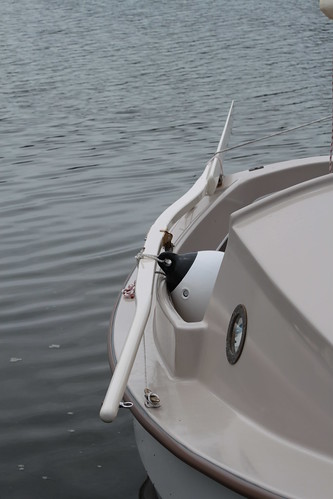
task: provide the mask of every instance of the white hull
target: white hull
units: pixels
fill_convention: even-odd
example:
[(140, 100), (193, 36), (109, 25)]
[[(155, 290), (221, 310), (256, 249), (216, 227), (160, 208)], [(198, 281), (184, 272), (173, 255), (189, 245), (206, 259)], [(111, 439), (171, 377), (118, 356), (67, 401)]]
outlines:
[(116, 416), (123, 396), (132, 401), (137, 444), (144, 466), (161, 499), (231, 498), (244, 497), (250, 498), (331, 499), (333, 487), (333, 309), (331, 303), (333, 292), (333, 235), (331, 217), (333, 202), (333, 175), (329, 174), (329, 160), (322, 157), (293, 160), (264, 166), (224, 176), (218, 154), (224, 149), (230, 126), (231, 108), (217, 152), (193, 187), (158, 218), (149, 231), (135, 269), (126, 284), (127, 292), (119, 300), (112, 318), (108, 348), (111, 367), (114, 373), (101, 410), (101, 419), (110, 423)]
[[(145, 344), (141, 341), (127, 385), (127, 398), (133, 402), (138, 448), (149, 477), (162, 498), (229, 497), (265, 498), (282, 497), (305, 499), (331, 498), (333, 463), (333, 422), (332, 378), (331, 311), (329, 307), (332, 265), (330, 255), (333, 248), (332, 232), (325, 229), (330, 223), (330, 207), (333, 201), (333, 175), (328, 175), (328, 158), (312, 158), (282, 163), (225, 177), (224, 184), (214, 197), (201, 199), (189, 216), (185, 215), (172, 227), (175, 254), (221, 247), (227, 233), (229, 238), (212, 296), (202, 321), (188, 323), (176, 312), (166, 288), (165, 278), (160, 274), (154, 275), (153, 294), (148, 320), (144, 326)], [(138, 308), (138, 290), (135, 299), (127, 300), (121, 297), (113, 315), (109, 347), (112, 369), (123, 355)], [(229, 321), (237, 303), (244, 303), (248, 313), (248, 337), (240, 360), (233, 366), (226, 354), (226, 340)], [(146, 408), (143, 394), (147, 379), (149, 387), (161, 397), (161, 408)], [(129, 278), (127, 284), (138, 280), (139, 266)], [(319, 256), (314, 265), (309, 265), (314, 252)], [(314, 328), (309, 321), (309, 311), (315, 321)], [(145, 276), (146, 261), (140, 275)], [(310, 289), (315, 282), (316, 293)], [(304, 312), (299, 308), (307, 302)]]
[(135, 438), (142, 462), (153, 485), (157, 493), (162, 499), (166, 499), (172, 497), (172, 499), (237, 499), (245, 497), (234, 492), (206, 476), (185, 463), (169, 451), (156, 440), (134, 419)]

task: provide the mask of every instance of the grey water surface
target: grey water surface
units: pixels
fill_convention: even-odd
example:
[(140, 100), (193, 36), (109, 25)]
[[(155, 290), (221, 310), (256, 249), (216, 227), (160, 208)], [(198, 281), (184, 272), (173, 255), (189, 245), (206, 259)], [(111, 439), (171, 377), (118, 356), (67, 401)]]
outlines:
[[(216, 148), (231, 99), (236, 100), (231, 145), (331, 115), (332, 24), (321, 14), (316, 0), (204, 0), (80, 0), (2, 0), (0, 7), (0, 449), (0, 499), (136, 498), (146, 476), (134, 443), (131, 414), (123, 408), (112, 426), (100, 422), (98, 414), (110, 377), (107, 355), (107, 331), (111, 310), (146, 233), (156, 216), (193, 183)], [(225, 157), (226, 173), (288, 158), (329, 154), (331, 123), (327, 122), (236, 150)]]

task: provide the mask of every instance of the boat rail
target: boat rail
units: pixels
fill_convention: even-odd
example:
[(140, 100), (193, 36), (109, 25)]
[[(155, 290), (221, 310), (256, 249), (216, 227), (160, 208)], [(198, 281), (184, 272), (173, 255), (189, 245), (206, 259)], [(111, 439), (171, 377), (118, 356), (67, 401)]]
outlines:
[(136, 282), (136, 308), (135, 315), (122, 351), (112, 376), (100, 413), (101, 419), (106, 422), (112, 422), (116, 418), (139, 347), (151, 308), (155, 274), (156, 260), (149, 258), (144, 258), (145, 255), (158, 255), (162, 246), (162, 240), (161, 229), (168, 231), (174, 223), (195, 206), (204, 197), (213, 195), (223, 173), (221, 156), (227, 146), (232, 126), (232, 114), (234, 102), (232, 101), (222, 134), (218, 146), (217, 151), (207, 164), (202, 174), (188, 192), (163, 212), (151, 227), (148, 233), (144, 248), (138, 263), (138, 270)]

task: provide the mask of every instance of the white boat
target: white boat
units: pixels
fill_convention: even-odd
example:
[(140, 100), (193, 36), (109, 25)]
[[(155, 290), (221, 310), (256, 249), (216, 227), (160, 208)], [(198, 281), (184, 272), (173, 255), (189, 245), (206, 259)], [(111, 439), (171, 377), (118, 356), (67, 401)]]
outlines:
[[(333, 176), (329, 171), (329, 157), (317, 157), (276, 163), (229, 175), (223, 175), (222, 163), (231, 125), (232, 105), (216, 152), (195, 185), (156, 220), (149, 231), (135, 269), (128, 278), (112, 317), (108, 347), (113, 376), (101, 410), (101, 418), (108, 423), (114, 420), (120, 406), (130, 406), (135, 418), (136, 439), (141, 458), (158, 497), (186, 499), (246, 497), (331, 498), (333, 494), (333, 234), (332, 226)], [(333, 2), (325, 0), (320, 7), (333, 18)]]

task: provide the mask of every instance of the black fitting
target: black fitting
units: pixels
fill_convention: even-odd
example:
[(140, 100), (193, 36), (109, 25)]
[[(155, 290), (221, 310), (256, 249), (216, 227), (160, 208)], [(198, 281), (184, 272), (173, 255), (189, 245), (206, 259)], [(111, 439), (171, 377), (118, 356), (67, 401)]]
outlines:
[(179, 255), (171, 252), (162, 252), (158, 257), (159, 260), (163, 260), (163, 262), (158, 262), (159, 266), (164, 272), (166, 276), (166, 282), (168, 290), (171, 293), (178, 285), (183, 279), (191, 267), (198, 253), (196, 252)]

